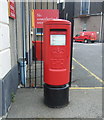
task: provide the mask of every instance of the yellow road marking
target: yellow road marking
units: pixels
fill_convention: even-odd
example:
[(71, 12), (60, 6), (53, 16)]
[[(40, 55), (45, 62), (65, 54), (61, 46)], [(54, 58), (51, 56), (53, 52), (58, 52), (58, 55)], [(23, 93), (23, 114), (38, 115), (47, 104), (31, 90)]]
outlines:
[(88, 89), (90, 90), (91, 89), (104, 89), (104, 87), (71, 87), (68, 89), (72, 89), (73, 91), (73, 89), (77, 90), (78, 89), (83, 89), (81, 90), (86, 89), (84, 90)]
[(104, 84), (104, 81), (96, 75), (89, 70), (83, 65), (80, 63), (74, 58), (71, 58), (77, 63), (90, 74), (102, 83)]

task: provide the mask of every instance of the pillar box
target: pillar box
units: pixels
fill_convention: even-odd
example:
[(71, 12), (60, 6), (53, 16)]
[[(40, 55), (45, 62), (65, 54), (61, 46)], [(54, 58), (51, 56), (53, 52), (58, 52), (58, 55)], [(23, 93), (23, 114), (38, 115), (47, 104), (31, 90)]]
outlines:
[(70, 73), (70, 60), (71, 40), (71, 22), (70, 22), (66, 20), (58, 19), (53, 19), (55, 20), (50, 20), (45, 22), (44, 25), (44, 102), (47, 106), (52, 107), (61, 107), (66, 106), (69, 102), (69, 91)]

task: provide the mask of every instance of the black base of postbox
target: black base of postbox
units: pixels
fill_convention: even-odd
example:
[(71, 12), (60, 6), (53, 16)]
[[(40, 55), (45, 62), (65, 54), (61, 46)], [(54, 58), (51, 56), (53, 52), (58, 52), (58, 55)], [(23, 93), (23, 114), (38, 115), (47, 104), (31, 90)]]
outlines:
[(52, 86), (45, 84), (44, 85), (44, 102), (48, 107), (55, 108), (60, 108), (65, 106), (68, 105), (69, 101), (69, 85), (68, 84), (60, 86)]

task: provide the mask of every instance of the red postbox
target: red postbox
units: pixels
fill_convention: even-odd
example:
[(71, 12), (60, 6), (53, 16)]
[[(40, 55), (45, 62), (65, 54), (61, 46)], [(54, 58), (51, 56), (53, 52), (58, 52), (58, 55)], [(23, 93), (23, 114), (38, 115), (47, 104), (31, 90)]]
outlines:
[(68, 104), (69, 91), (69, 87), (68, 83), (70, 82), (70, 60), (71, 36), (71, 22), (67, 21), (68, 20), (54, 19), (56, 20), (51, 20), (44, 23), (44, 84), (44, 100), (45, 104), (49, 106), (50, 107), (61, 107)]

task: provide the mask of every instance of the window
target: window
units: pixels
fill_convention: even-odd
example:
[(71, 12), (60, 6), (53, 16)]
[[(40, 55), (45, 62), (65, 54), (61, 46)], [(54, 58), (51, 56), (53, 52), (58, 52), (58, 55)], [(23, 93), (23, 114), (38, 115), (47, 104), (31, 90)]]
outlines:
[(81, 8), (80, 15), (88, 15), (89, 14), (90, 4), (90, 0), (81, 0)]
[(36, 32), (35, 30), (36, 34), (36, 38), (34, 38), (38, 41), (39, 39), (39, 42), (42, 38), (43, 41), (43, 28), (36, 28)]
[[(37, 28), (36, 31), (36, 35), (40, 35), (43, 34), (43, 29), (41, 28)], [(42, 33), (41, 34), (41, 32), (42, 32)]]

